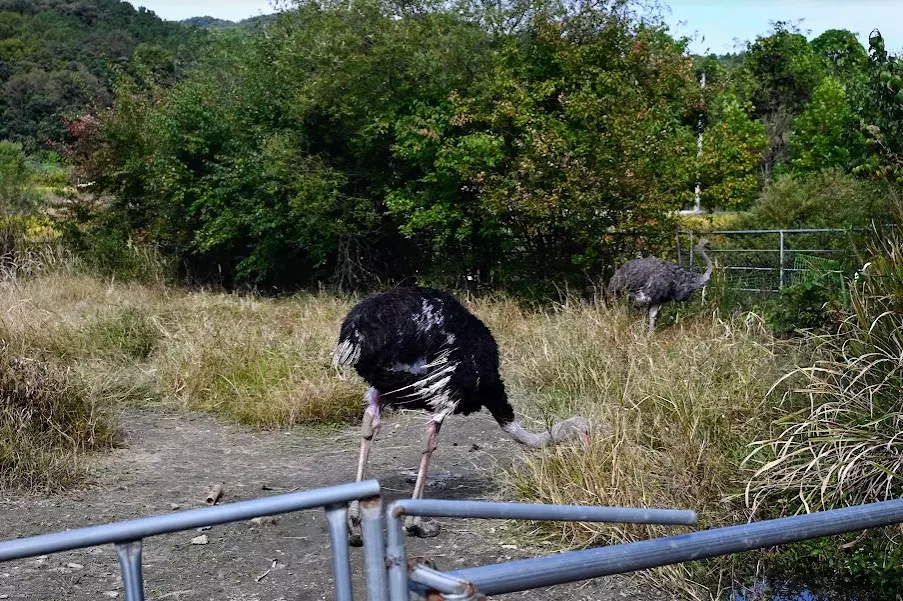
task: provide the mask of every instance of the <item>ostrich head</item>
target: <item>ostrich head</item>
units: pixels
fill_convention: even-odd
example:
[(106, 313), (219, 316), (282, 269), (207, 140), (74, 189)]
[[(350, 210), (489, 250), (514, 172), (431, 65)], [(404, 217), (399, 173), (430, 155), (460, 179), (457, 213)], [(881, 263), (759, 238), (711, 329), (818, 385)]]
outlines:
[(704, 237), (702, 238), (701, 238), (697, 244), (697, 249), (701, 251), (709, 248), (710, 244), (710, 242), (708, 238)]
[(578, 415), (564, 420), (555, 424), (545, 432), (533, 433), (526, 430), (517, 422), (508, 423), (502, 427), (514, 440), (528, 448), (538, 448), (559, 444), (582, 437), (585, 441), (589, 441), (589, 425), (586, 419)]

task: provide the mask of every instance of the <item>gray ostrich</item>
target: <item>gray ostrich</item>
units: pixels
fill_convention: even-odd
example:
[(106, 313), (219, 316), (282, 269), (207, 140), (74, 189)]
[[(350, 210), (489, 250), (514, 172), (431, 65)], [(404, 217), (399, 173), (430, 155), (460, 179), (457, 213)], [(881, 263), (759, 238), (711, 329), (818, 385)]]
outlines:
[(709, 280), (713, 271), (713, 263), (705, 251), (710, 242), (703, 237), (695, 247), (707, 265), (704, 273), (698, 274), (667, 261), (652, 257), (636, 259), (625, 264), (616, 271), (609, 282), (608, 291), (609, 296), (616, 299), (626, 295), (638, 306), (646, 308), (648, 316), (650, 335), (654, 330), (655, 321), (662, 303), (688, 300), (696, 290), (703, 288)]

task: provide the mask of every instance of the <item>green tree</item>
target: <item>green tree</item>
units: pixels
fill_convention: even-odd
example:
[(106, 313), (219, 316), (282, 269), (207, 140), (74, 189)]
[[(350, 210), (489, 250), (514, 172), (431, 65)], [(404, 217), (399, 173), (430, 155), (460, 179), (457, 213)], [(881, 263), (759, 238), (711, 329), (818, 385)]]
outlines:
[(773, 24), (774, 32), (767, 36), (757, 37), (753, 43), (749, 44), (744, 59), (745, 65), (757, 82), (752, 99), (756, 114), (760, 116), (774, 113), (782, 109), (794, 113), (810, 100), (812, 93), (824, 75), (820, 59), (803, 35), (784, 22), (777, 22)]
[(9, 142), (0, 141), (0, 216), (5, 217), (22, 213), (27, 207), (27, 198), (26, 194), (29, 172), (26, 162), (26, 157), (21, 145)]
[(830, 29), (813, 39), (810, 44), (814, 52), (821, 60), (827, 74), (842, 79), (861, 76), (867, 66), (868, 60), (867, 52), (859, 42), (855, 34), (846, 29)]
[(419, 274), (446, 278), (452, 284), (468, 272), (513, 282), (535, 277), (578, 280), (610, 263), (610, 259), (641, 244), (654, 245), (670, 239), (669, 214), (688, 198), (695, 146), (692, 130), (685, 125), (690, 89), (697, 89), (684, 47), (659, 28), (635, 22), (625, 1), (611, 1), (601, 10), (553, 10), (543, 3), (520, 7), (520, 18), (437, 4), (392, 4), (360, 0), (347, 4), (304, 3), (257, 31), (225, 30), (205, 40), (203, 60), (172, 89), (122, 85), (113, 112), (100, 115), (100, 131), (76, 131), (69, 145), (86, 173), (115, 195), (112, 212), (135, 236), (153, 241), (202, 269), (221, 268), (239, 281), (288, 286), (326, 279), (355, 284)]
[(824, 76), (824, 69), (821, 59), (815, 52), (804, 36), (788, 23), (776, 21), (773, 25), (774, 32), (767, 36), (761, 36), (749, 44), (744, 59), (744, 64), (753, 81), (751, 96), (755, 115), (763, 120), (768, 138), (768, 146), (762, 161), (767, 182), (775, 166), (784, 163), (788, 158), (788, 141), (793, 118), (808, 103), (815, 88)]
[(861, 101), (864, 106), (862, 118), (862, 131), (868, 151), (862, 161), (853, 169), (854, 173), (872, 177), (882, 178), (903, 185), (903, 65), (898, 57), (890, 54), (886, 50), (883, 37), (877, 29), (870, 34), (869, 62)]
[(559, 19), (540, 15), (521, 31), (503, 41), (492, 69), (476, 82), (470, 94), (455, 94), (442, 110), (411, 123), (394, 148), (399, 157), (419, 166), (420, 175), (395, 188), (388, 199), (389, 210), (401, 220), (404, 233), (427, 239), (440, 261), (461, 260), (484, 275), (493, 265), (505, 279), (539, 281), (551, 273), (574, 277), (594, 272), (637, 243), (659, 244), (668, 231), (669, 213), (689, 199), (691, 167), (695, 148), (693, 133), (683, 122), (689, 101), (688, 90), (696, 88), (690, 61), (683, 56), (683, 47), (657, 28), (638, 26), (623, 18), (624, 3), (611, 3), (606, 11), (584, 11)]
[(812, 100), (794, 122), (790, 139), (791, 153), (791, 163), (794, 168), (801, 171), (815, 171), (830, 167), (851, 168), (851, 161), (861, 153), (862, 141), (854, 115), (843, 86), (839, 80), (833, 77), (826, 77), (815, 91)]
[(702, 204), (709, 209), (721, 208), (733, 210), (747, 208), (756, 198), (761, 187), (758, 175), (767, 141), (764, 125), (758, 120), (754, 120), (749, 117), (752, 108), (750, 104), (742, 102), (729, 91), (716, 99), (705, 135), (704, 144), (699, 166)]

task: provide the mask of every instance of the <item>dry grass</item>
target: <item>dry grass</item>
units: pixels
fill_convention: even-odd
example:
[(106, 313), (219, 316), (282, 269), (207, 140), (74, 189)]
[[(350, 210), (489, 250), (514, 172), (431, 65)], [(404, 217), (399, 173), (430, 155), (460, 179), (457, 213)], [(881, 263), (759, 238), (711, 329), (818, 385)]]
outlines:
[(161, 349), (154, 361), (164, 398), (182, 408), (223, 413), (250, 424), (288, 427), (296, 424), (346, 421), (361, 416), (362, 390), (359, 383), (339, 380), (331, 366), (331, 358), (341, 319), (350, 306), (349, 301), (325, 294), (297, 296), (284, 301), (202, 293), (182, 295), (169, 305), (158, 322), (163, 334)]
[[(467, 304), (492, 327), (502, 350), (503, 373), (516, 408), (534, 421), (549, 423), (567, 415), (583, 414), (595, 424), (590, 446), (565, 446), (527, 455), (508, 476), (509, 489), (520, 499), (542, 502), (688, 508), (699, 511), (703, 526), (741, 522), (749, 515), (738, 496), (746, 480), (739, 467), (749, 441), (768, 436), (773, 409), (766, 399), (767, 388), (789, 369), (796, 354), (789, 343), (774, 341), (758, 318), (750, 314), (724, 319), (711, 315), (685, 319), (647, 338), (642, 319), (621, 307), (611, 308), (569, 301), (543, 311), (527, 310), (506, 297), (475, 299)], [(282, 299), (183, 291), (102, 280), (59, 269), (35, 278), (12, 279), (0, 288), (3, 326), (17, 345), (14, 357), (29, 359), (43, 357), (57, 365), (66, 365), (81, 380), (92, 408), (114, 407), (124, 402), (153, 402), (173, 409), (210, 411), (261, 427), (344, 422), (359, 419), (364, 386), (357, 379), (339, 380), (330, 364), (340, 321), (353, 300), (326, 294), (304, 294)], [(672, 533), (678, 529), (554, 523), (533, 533), (566, 546), (619, 542)], [(694, 579), (716, 580), (726, 565), (715, 563), (667, 568), (656, 572), (652, 584), (688, 598), (703, 598), (714, 592), (694, 584)], [(79, 452), (98, 446), (86, 443), (72, 448)]]
[[(774, 340), (759, 318), (749, 313), (729, 319), (700, 316), (646, 338), (641, 321), (621, 308), (607, 309), (569, 303), (539, 316), (510, 318), (512, 311), (486, 312), (500, 318), (498, 332), (507, 343), (506, 366), (516, 394), (528, 401), (525, 407), (579, 413), (591, 418), (595, 431), (589, 446), (555, 447), (533, 455), (509, 475), (510, 488), (519, 499), (539, 502), (654, 507), (689, 508), (698, 511), (702, 527), (744, 522), (749, 514), (737, 497), (746, 481), (739, 467), (748, 442), (769, 431), (772, 409), (765, 397), (770, 385), (791, 367), (796, 352), (788, 343)], [(536, 527), (535, 534), (566, 546), (609, 544), (677, 533), (677, 528), (584, 524), (556, 524)], [(723, 592), (695, 582), (717, 583), (730, 564), (716, 561), (700, 565), (686, 564), (645, 573), (649, 583), (682, 598), (716, 598)]]
[(121, 284), (79, 274), (61, 272), (32, 279), (19, 280), (0, 289), (0, 301), (7, 331), (21, 341), (30, 354), (50, 354), (90, 377), (117, 379), (122, 387), (129, 379), (134, 388), (175, 409), (217, 412), (253, 425), (288, 427), (302, 423), (340, 422), (358, 415), (361, 398), (360, 387), (353, 382), (338, 380), (329, 363), (340, 320), (350, 303), (331, 295), (300, 295), (291, 299), (275, 300), (202, 292), (188, 292), (131, 284)]
[(110, 447), (116, 440), (114, 421), (106, 405), (97, 401), (94, 390), (69, 368), (56, 362), (39, 357), (23, 358), (26, 354), (11, 344), (9, 335), (3, 335), (4, 344), (0, 349), (0, 489), (15, 488), (34, 490), (51, 490), (77, 483), (83, 474), (83, 456), (88, 451)]

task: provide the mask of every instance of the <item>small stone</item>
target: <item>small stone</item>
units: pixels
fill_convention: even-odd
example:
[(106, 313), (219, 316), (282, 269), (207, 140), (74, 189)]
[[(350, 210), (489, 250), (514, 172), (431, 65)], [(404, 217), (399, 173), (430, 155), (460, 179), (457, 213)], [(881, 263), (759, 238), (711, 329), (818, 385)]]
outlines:
[(207, 535), (200, 535), (202, 536), (198, 536), (191, 539), (191, 544), (198, 545), (204, 545), (208, 544), (209, 541)]
[(260, 517), (255, 517), (250, 520), (251, 523), (260, 526), (271, 525), (275, 525), (278, 520), (275, 516), (262, 516)]
[(196, 527), (196, 531), (201, 532), (203, 532), (211, 529), (213, 527), (209, 526), (205, 526), (197, 528)]
[(8, 599), (9, 597), (9, 595), (7, 594), (2, 594), (1, 596), (0, 594), (0, 599)]
[(76, 563), (67, 563), (67, 567), (74, 569), (83, 569), (84, 566), (80, 564)]
[(106, 591), (102, 593), (103, 596), (111, 598), (115, 598), (119, 596), (119, 592), (117, 591)]
[(171, 502), (170, 507), (172, 510), (176, 510), (180, 509), (180, 505), (176, 503), (172, 503)]

